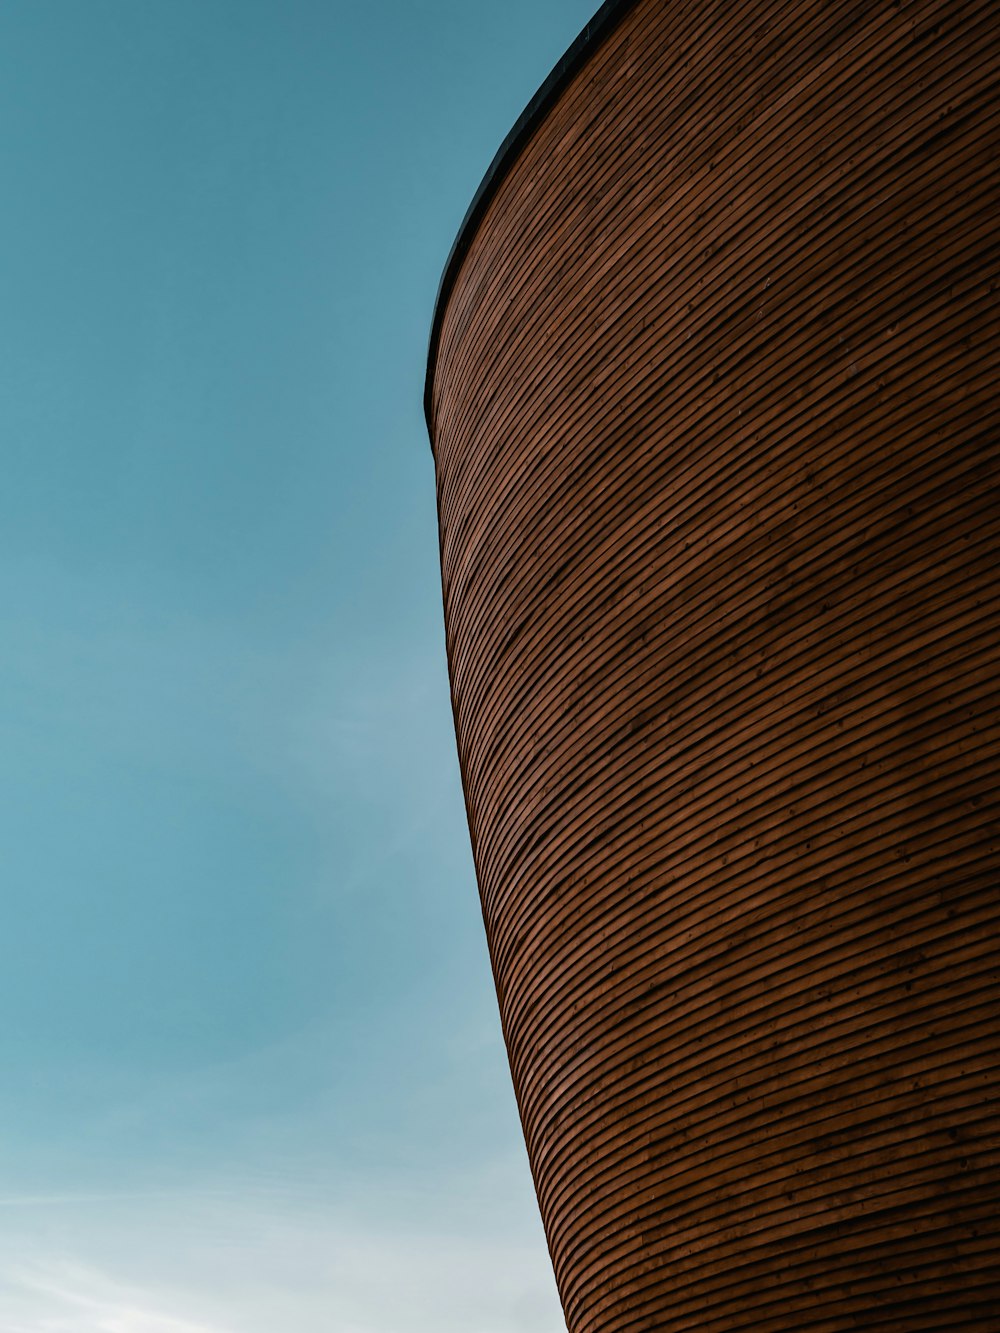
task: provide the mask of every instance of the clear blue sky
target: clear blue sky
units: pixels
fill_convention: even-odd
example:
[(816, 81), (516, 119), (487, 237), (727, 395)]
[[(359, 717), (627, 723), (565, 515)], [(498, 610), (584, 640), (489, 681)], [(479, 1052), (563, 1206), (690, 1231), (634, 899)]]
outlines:
[(445, 678), (432, 469), (420, 408), (426, 341), (439, 273), (463, 213), (500, 140), (598, 3), (579, 0), (6, 0), (0, 9), (0, 478), (0, 832), (3, 854), (0, 984), (0, 1333), (556, 1333), (562, 1326), (510, 1090), (464, 824)]

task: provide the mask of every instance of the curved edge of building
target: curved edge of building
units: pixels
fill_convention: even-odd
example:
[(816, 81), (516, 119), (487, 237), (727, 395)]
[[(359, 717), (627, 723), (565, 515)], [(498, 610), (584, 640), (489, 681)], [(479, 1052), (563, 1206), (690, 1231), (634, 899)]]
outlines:
[(431, 348), (430, 397), (451, 699), (477, 879), (511, 1073), (550, 1255), (570, 1333), (675, 1333), (986, 1332), (1000, 1307), (1000, 933), (998, 809), (1000, 786), (1000, 435), (999, 380), (1000, 32), (990, 0), (752, 1), (748, 6), (637, 0), (582, 45), (498, 156), (448, 262)]
[(499, 187), (563, 91), (595, 51), (635, 6), (638, 0), (607, 0), (580, 33), (532, 98), (498, 149), (467, 210), (445, 264), (437, 293), (430, 331), (424, 392), (424, 411), (432, 450), (433, 444), (432, 393), (440, 333), (444, 312), (470, 245)]

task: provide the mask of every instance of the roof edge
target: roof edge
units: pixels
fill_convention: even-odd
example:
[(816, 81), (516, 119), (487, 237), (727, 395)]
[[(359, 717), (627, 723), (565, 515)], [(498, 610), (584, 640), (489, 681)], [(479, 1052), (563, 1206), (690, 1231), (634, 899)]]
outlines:
[(561, 58), (523, 111), (492, 160), (464, 217), (445, 264), (435, 302), (429, 340), (424, 390), (424, 414), (433, 450), (431, 397), (444, 312), (461, 267), (488, 207), (509, 172), (563, 91), (600, 45), (635, 6), (638, 0), (606, 0)]

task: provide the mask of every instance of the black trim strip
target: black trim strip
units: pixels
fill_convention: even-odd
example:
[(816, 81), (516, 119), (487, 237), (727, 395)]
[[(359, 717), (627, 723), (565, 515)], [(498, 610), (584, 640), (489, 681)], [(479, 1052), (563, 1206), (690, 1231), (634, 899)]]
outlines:
[(523, 150), (562, 92), (596, 49), (613, 31), (635, 5), (638, 0), (606, 0), (556, 65), (524, 110), (496, 153), (465, 215), (446, 262), (436, 298), (430, 334), (424, 392), (424, 411), (433, 450), (431, 398), (441, 327), (445, 308), (462, 264), (482, 220), (499, 187)]

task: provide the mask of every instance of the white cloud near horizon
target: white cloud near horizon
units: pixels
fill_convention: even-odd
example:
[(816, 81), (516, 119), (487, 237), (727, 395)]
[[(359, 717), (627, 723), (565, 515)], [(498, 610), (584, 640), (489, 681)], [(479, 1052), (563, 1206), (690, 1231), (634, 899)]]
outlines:
[(19, 1209), (10, 1206), (0, 1226), (0, 1333), (559, 1333), (563, 1328), (542, 1238), (516, 1235), (493, 1223), (488, 1198), (482, 1199), (482, 1233), (456, 1234), (409, 1216), (403, 1224), (369, 1217), (362, 1228), (345, 1211), (319, 1206), (284, 1210), (255, 1196), (202, 1198), (129, 1195), (118, 1208), (94, 1208), (84, 1202), (30, 1208), (30, 1226), (17, 1226)]

